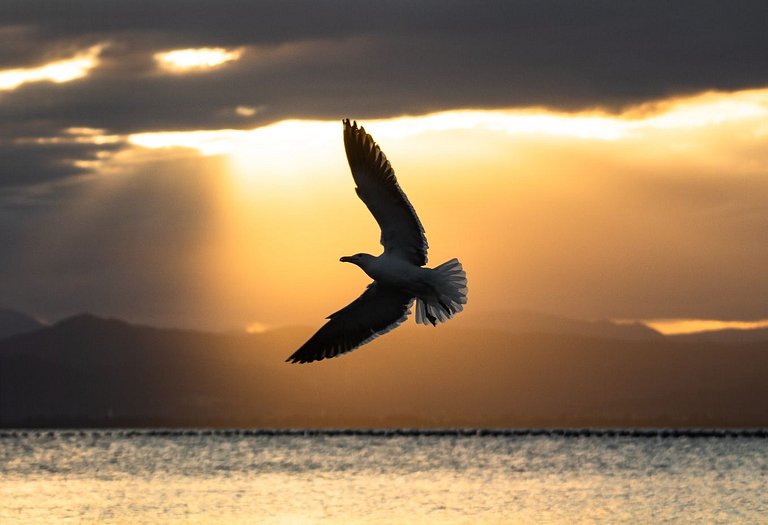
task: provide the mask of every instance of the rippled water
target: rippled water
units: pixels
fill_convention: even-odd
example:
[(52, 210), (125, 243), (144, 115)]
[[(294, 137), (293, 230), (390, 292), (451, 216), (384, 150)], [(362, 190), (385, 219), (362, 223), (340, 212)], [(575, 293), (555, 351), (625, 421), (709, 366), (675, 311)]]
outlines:
[(261, 434), (254, 432), (78, 432), (6, 432), (0, 435), (0, 520), (1, 524), (110, 523), (278, 524), (471, 523), (550, 524), (768, 523), (768, 439), (756, 435), (700, 436), (517, 433), (484, 435), (438, 434), (385, 435), (367, 434)]

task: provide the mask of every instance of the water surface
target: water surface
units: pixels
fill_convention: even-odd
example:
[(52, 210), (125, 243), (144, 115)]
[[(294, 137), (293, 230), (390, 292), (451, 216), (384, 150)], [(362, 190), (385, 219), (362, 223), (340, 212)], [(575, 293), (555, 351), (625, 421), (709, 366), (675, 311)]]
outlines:
[(511, 524), (672, 523), (748, 524), (768, 523), (768, 444), (764, 432), (709, 432), (694, 434), (670, 432), (367, 432), (137, 431), (5, 431), (0, 433), (0, 518), (2, 525), (71, 523), (262, 524), (507, 523)]

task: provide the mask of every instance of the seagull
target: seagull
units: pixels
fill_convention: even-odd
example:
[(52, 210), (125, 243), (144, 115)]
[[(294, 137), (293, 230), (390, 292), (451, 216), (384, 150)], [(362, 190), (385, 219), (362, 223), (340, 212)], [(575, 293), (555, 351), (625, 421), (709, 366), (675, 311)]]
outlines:
[(285, 361), (292, 363), (307, 363), (335, 357), (347, 353), (396, 328), (406, 320), (415, 301), (416, 323), (435, 326), (450, 319), (463, 308), (467, 301), (467, 279), (461, 263), (454, 258), (434, 268), (426, 268), (428, 246), (425, 231), (413, 207), (399, 185), (389, 161), (371, 136), (361, 127), (345, 118), (343, 135), (346, 153), (358, 196), (368, 208), (381, 229), (380, 241), (384, 249), (382, 254), (377, 256), (365, 253), (341, 257), (340, 261), (357, 265), (373, 280), (361, 296), (345, 307), (327, 317), (328, 321), (314, 335)]

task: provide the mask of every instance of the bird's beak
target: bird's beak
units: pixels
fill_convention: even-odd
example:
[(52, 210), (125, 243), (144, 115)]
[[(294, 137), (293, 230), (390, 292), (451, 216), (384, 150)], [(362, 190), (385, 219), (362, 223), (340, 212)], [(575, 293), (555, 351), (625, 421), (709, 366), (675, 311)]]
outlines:
[(353, 256), (343, 256), (340, 258), (340, 262), (353, 262)]

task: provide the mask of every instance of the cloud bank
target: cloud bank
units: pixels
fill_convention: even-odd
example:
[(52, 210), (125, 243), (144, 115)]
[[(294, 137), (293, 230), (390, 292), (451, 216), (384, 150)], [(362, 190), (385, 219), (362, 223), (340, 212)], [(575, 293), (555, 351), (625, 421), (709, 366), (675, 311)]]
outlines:
[[(466, 108), (546, 107), (565, 111), (599, 107), (612, 110), (655, 99), (710, 90), (733, 90), (768, 85), (768, 38), (764, 29), (768, 5), (758, 1), (729, 4), (703, 1), (622, 3), (542, 1), (490, 2), (327, 2), (320, 8), (315, 2), (173, 1), (106, 2), (82, 0), (64, 3), (11, 0), (4, 3), (0, 27), (0, 73), (60, 62), (100, 45), (97, 66), (71, 82), (29, 82), (0, 93), (0, 109), (4, 145), (33, 129), (45, 137), (74, 126), (104, 129), (112, 135), (165, 130), (248, 128), (290, 118), (335, 120), (349, 114), (366, 119)], [(175, 75), (160, 67), (154, 56), (163, 52), (214, 47), (238, 50), (238, 59), (216, 68)], [(28, 158), (30, 174), (0, 174), (0, 185), (32, 184), (53, 177), (50, 166), (61, 165), (70, 155), (54, 147), (15, 153), (20, 168)], [(72, 170), (65, 167), (58, 171), (61, 177), (71, 176)]]

